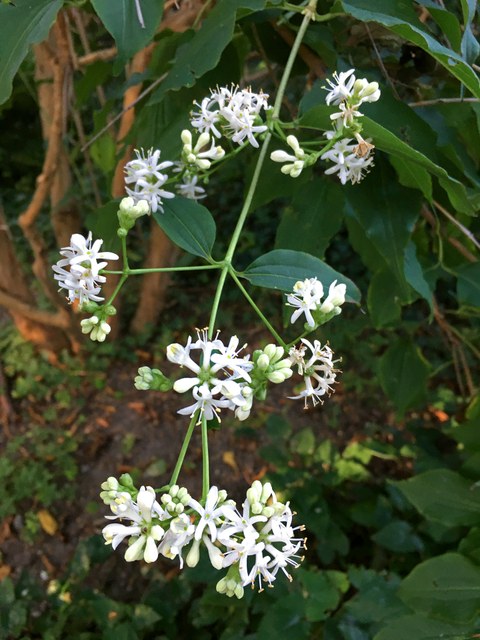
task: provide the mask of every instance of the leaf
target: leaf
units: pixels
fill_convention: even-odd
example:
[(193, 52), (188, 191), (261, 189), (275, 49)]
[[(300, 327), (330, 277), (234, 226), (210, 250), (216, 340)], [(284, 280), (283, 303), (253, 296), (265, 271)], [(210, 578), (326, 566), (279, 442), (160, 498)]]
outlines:
[(0, 50), (0, 104), (6, 101), (10, 95), (12, 88), (12, 81), (31, 44), (38, 43), (46, 38), (59, 10), (62, 6), (62, 0), (15, 0), (15, 5), (0, 3), (0, 21), (1, 27)]
[(392, 274), (392, 279), (396, 280), (396, 287), (401, 293), (403, 298), (408, 298), (409, 290), (405, 280), (404, 271), (404, 251), (412, 232), (419, 213), (421, 202), (421, 197), (419, 193), (413, 190), (401, 187), (394, 179), (392, 170), (385, 164), (380, 164), (375, 169), (375, 184), (373, 185), (370, 177), (360, 184), (347, 191), (347, 216), (354, 218), (358, 226), (357, 231), (361, 231), (364, 236), (357, 236), (362, 246), (354, 245), (364, 259), (365, 253), (371, 253), (370, 246), (372, 245)]
[(57, 532), (58, 528), (58, 524), (55, 518), (45, 509), (40, 509), (37, 514), (38, 519), (43, 530), (49, 535), (53, 535)]
[(388, 524), (372, 536), (372, 540), (381, 546), (391, 551), (398, 553), (421, 552), (424, 546), (420, 538), (414, 532), (411, 526), (408, 522), (398, 520), (394, 520)]
[(478, 307), (480, 306), (480, 263), (467, 264), (459, 268), (457, 274), (457, 292), (458, 300), (460, 304)]
[[(112, 251), (119, 254), (121, 247), (121, 243), (117, 234), (118, 224), (118, 219), (117, 215), (119, 208), (119, 200), (112, 200), (105, 205), (88, 214), (85, 221), (86, 227), (91, 231), (94, 240), (100, 238), (103, 240), (102, 251)], [(115, 266), (111, 266), (110, 269), (115, 269)]]
[(412, 288), (425, 299), (429, 306), (431, 313), (433, 313), (433, 293), (423, 274), (422, 268), (416, 256), (416, 247), (413, 241), (410, 241), (405, 248), (404, 255), (404, 272), (405, 278)]
[(228, 450), (229, 451), (224, 451), (222, 455), (222, 461), (236, 472), (238, 472), (238, 464), (237, 464), (234, 451)]
[(407, 409), (415, 405), (426, 394), (426, 384), (430, 367), (424, 359), (419, 349), (408, 339), (397, 339), (381, 357), (379, 365), (380, 382), (385, 392), (401, 414)]
[(475, 97), (480, 97), (480, 81), (471, 67), (464, 61), (460, 55), (442, 45), (424, 30), (423, 24), (419, 20), (411, 4), (404, 2), (387, 3), (383, 0), (341, 0), (345, 12), (364, 22), (372, 21), (380, 23), (395, 33), (423, 49), (434, 58), (470, 90)]
[(376, 272), (371, 279), (368, 291), (367, 302), (369, 312), (375, 328), (380, 328), (396, 322), (400, 320), (401, 312), (401, 306), (403, 299), (402, 293), (394, 281), (392, 283), (392, 275), (387, 267)]
[(432, 202), (432, 180), (430, 175), (427, 170), (415, 163), (406, 159), (391, 155), (389, 159), (390, 162), (396, 171), (400, 182), (403, 186), (419, 189), (428, 201)]
[(210, 212), (204, 207), (193, 200), (180, 197), (175, 197), (174, 199), (163, 201), (164, 214), (158, 211), (152, 215), (158, 224), (173, 242), (186, 251), (194, 255), (202, 257), (207, 260), (211, 260), (211, 251), (216, 237), (216, 225)]
[(137, 13), (135, 0), (92, 0), (93, 7), (107, 30), (114, 38), (118, 51), (118, 55), (115, 65), (118, 70), (136, 53), (150, 43), (154, 36), (163, 14), (163, 0), (140, 0), (140, 5), (145, 26), (141, 26)]
[[(183, 45), (178, 49), (174, 63), (166, 79), (150, 98), (149, 105), (161, 101), (167, 90), (178, 89), (185, 86), (192, 86), (197, 79), (217, 65), (223, 51), (232, 39), (235, 24), (236, 12), (241, 7), (257, 10), (263, 9), (264, 0), (223, 0), (214, 6), (203, 22), (201, 28), (197, 31), (189, 42)], [(103, 0), (107, 3), (112, 0)]]
[(349, 584), (346, 574), (336, 571), (325, 571), (318, 573), (311, 571), (299, 570), (298, 574), (304, 590), (304, 597), (307, 599), (305, 611), (306, 619), (311, 622), (315, 622), (326, 620), (329, 616), (329, 612), (337, 608), (340, 602), (342, 594), (348, 590)]
[(472, 525), (479, 523), (480, 505), (480, 488), (472, 488), (472, 483), (453, 471), (446, 469), (435, 469), (421, 474), (407, 480), (394, 483), (425, 518), (449, 526)]
[(304, 252), (288, 250), (274, 250), (265, 254), (250, 264), (241, 275), (254, 285), (288, 292), (293, 290), (293, 286), (297, 281), (315, 277), (327, 288), (334, 280), (347, 285), (347, 301), (359, 303), (361, 296), (360, 292), (354, 283), (319, 259)]
[(276, 237), (275, 248), (289, 249), (303, 251), (322, 258), (332, 237), (338, 232), (342, 223), (344, 207), (344, 192), (340, 184), (327, 180), (315, 179), (305, 185), (295, 194), (291, 203), (282, 216)]
[(469, 623), (480, 611), (480, 569), (458, 553), (448, 553), (444, 555), (432, 558), (416, 566), (413, 570), (403, 581), (399, 589), (399, 597), (415, 611), (424, 613), (452, 623)]
[(407, 638), (414, 640), (438, 640), (442, 638), (445, 640), (467, 640), (466, 632), (473, 630), (468, 627), (464, 627), (462, 631), (458, 624), (453, 625), (439, 620), (429, 618), (421, 614), (414, 614), (402, 616), (398, 618), (392, 618), (387, 627), (382, 628), (374, 637), (373, 640), (404, 640)]

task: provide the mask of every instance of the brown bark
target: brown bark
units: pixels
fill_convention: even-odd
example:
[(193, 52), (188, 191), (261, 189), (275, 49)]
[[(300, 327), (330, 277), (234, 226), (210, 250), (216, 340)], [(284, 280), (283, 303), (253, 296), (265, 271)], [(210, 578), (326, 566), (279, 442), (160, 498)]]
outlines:
[(31, 304), (34, 297), (29, 287), (21, 265), (18, 260), (5, 217), (0, 208), (0, 254), (2, 261), (0, 272), (0, 305), (6, 308), (20, 333), (24, 338), (47, 350), (56, 351), (71, 345), (64, 330), (68, 329), (70, 321), (66, 310), (59, 310), (56, 314), (40, 310)]

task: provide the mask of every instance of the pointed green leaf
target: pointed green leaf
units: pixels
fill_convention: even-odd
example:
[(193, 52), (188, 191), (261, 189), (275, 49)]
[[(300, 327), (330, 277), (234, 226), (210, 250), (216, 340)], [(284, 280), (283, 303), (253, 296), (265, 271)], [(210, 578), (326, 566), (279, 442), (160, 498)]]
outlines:
[(480, 522), (480, 488), (472, 486), (472, 482), (465, 479), (457, 473), (447, 469), (435, 469), (421, 474), (407, 480), (394, 483), (424, 517), (447, 526), (471, 525)]
[(413, 614), (411, 615), (406, 615), (390, 620), (387, 626), (382, 629), (374, 636), (373, 640), (404, 640), (409, 637), (412, 640), (467, 640), (471, 635), (466, 632), (474, 630), (468, 626), (463, 627), (457, 623), (453, 625), (437, 619), (433, 619), (421, 614)]
[(102, 21), (105, 27), (114, 39), (118, 50), (117, 66), (121, 66), (136, 53), (148, 44), (154, 36), (163, 14), (163, 0), (143, 0), (139, 1), (145, 27), (141, 26), (137, 12), (135, 0), (92, 0), (92, 4), (97, 14)]
[(164, 214), (158, 211), (152, 214), (158, 224), (174, 243), (191, 254), (202, 257), (209, 261), (211, 257), (211, 251), (216, 237), (216, 226), (212, 215), (205, 207), (190, 199), (177, 197), (163, 202)]
[(457, 293), (460, 304), (471, 306), (480, 307), (480, 263), (476, 263), (468, 264), (458, 269), (457, 276)]
[(400, 320), (403, 299), (402, 292), (396, 284), (389, 269), (385, 268), (375, 273), (370, 282), (367, 299), (368, 309), (375, 328), (380, 328), (396, 322)]
[(423, 49), (434, 58), (469, 89), (475, 97), (480, 97), (480, 81), (472, 68), (454, 51), (442, 45), (424, 30), (424, 26), (420, 21), (411, 3), (403, 2), (385, 2), (385, 0), (341, 0), (345, 12), (364, 22), (372, 21), (380, 23), (395, 33)]
[(398, 410), (402, 414), (424, 397), (429, 371), (429, 366), (424, 359), (419, 349), (408, 339), (399, 339), (390, 346), (380, 359), (379, 367), (380, 381), (383, 389)]
[(422, 268), (416, 256), (416, 247), (413, 241), (410, 241), (405, 248), (404, 257), (404, 270), (405, 278), (412, 288), (424, 298), (429, 305), (431, 313), (433, 313), (433, 295), (429, 285), (425, 279)]
[(31, 44), (38, 43), (46, 38), (59, 10), (63, 4), (62, 0), (17, 0), (11, 4), (0, 4), (0, 21), (1, 27), (0, 50), (0, 104), (6, 101), (10, 95), (12, 88), (12, 81)]
[(416, 566), (413, 570), (403, 581), (399, 589), (399, 596), (406, 604), (416, 611), (422, 612), (450, 623), (467, 623), (480, 613), (480, 569), (458, 553), (448, 553), (444, 555), (432, 558)]
[(288, 292), (293, 290), (293, 286), (297, 281), (315, 277), (327, 288), (334, 280), (347, 285), (347, 300), (351, 302), (360, 302), (360, 292), (353, 282), (317, 258), (306, 253), (292, 250), (275, 250), (265, 254), (250, 264), (241, 275), (254, 285)]
[(275, 247), (303, 251), (322, 258), (332, 238), (338, 231), (342, 224), (344, 208), (344, 191), (339, 183), (316, 179), (306, 184), (294, 196), (291, 203), (282, 216), (277, 233)]

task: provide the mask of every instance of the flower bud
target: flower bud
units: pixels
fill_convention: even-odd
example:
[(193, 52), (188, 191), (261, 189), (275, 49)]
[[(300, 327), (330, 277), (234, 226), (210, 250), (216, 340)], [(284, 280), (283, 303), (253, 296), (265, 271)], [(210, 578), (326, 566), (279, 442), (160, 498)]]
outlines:
[(186, 558), (186, 563), (190, 568), (194, 567), (198, 564), (199, 560), (199, 550), (200, 540), (194, 540), (191, 548)]
[(267, 369), (270, 364), (270, 360), (268, 354), (264, 353), (259, 356), (259, 357), (256, 364), (257, 364), (258, 368), (263, 371)]

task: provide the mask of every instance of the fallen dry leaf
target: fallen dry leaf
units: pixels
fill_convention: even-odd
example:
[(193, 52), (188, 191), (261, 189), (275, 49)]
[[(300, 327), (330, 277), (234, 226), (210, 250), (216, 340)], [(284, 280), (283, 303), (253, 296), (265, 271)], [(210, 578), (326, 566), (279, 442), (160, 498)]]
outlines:
[(37, 514), (40, 524), (43, 530), (49, 535), (53, 535), (57, 532), (58, 528), (58, 524), (54, 517), (45, 509), (41, 509)]
[(234, 471), (238, 472), (238, 466), (235, 459), (234, 452), (232, 451), (225, 451), (223, 454), (222, 459), (225, 464), (231, 467)]

